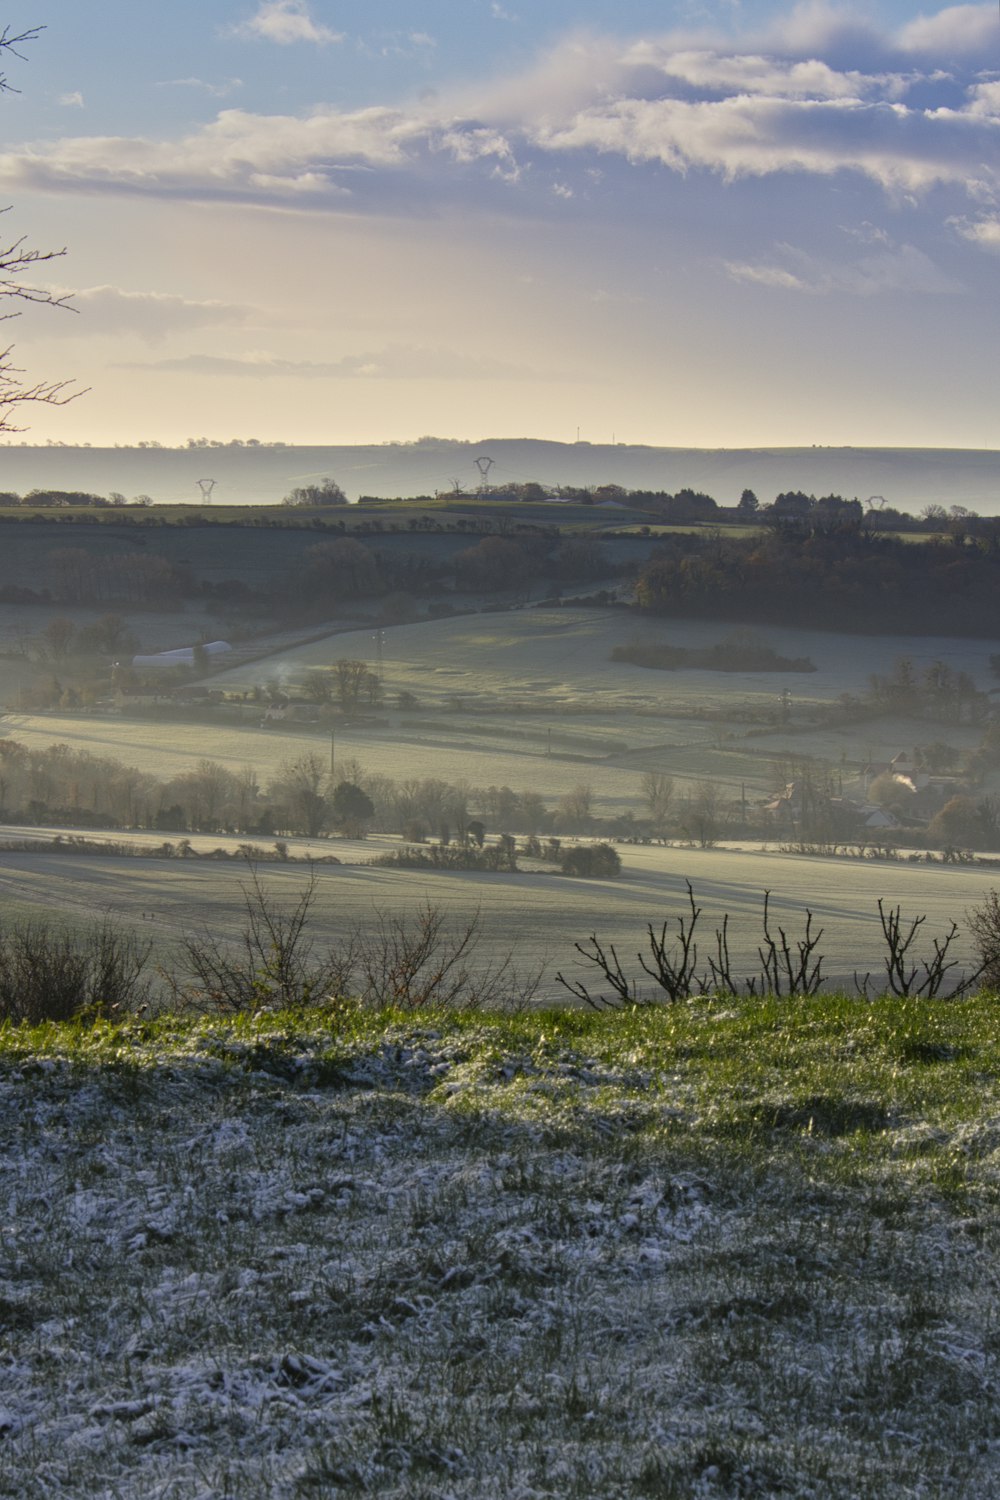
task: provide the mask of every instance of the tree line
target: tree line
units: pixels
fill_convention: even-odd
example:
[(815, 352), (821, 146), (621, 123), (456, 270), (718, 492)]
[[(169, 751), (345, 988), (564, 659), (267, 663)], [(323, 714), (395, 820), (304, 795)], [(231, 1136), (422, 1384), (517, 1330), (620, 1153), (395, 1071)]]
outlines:
[(635, 596), (641, 609), (661, 615), (724, 618), (842, 630), (923, 634), (931, 617), (938, 634), (995, 635), (997, 587), (1000, 582), (1000, 520), (979, 536), (914, 542), (862, 531), (825, 533), (771, 530), (740, 538), (718, 532), (662, 537), (651, 560), (639, 571)]

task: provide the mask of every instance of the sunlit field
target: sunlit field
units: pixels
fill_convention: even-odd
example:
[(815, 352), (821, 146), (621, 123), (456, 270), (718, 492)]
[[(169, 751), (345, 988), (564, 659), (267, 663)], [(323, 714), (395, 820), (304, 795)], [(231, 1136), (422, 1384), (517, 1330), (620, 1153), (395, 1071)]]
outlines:
[[(513, 949), (520, 973), (540, 975), (537, 1000), (569, 1001), (555, 974), (585, 978), (590, 988), (595, 975), (580, 964), (574, 945), (595, 932), (605, 944), (612, 942), (637, 973), (636, 953), (647, 945), (646, 924), (675, 933), (677, 917), (688, 915), (687, 880), (704, 912), (699, 923), (704, 967), (714, 947), (714, 931), (728, 912), (730, 948), (740, 977), (758, 973), (763, 892), (771, 891), (771, 918), (796, 939), (803, 934), (807, 907), (813, 912), (828, 985), (852, 987), (855, 973), (884, 979), (884, 948), (877, 906), (880, 897), (910, 917), (928, 917), (918, 950), (929, 957), (933, 936), (941, 937), (998, 883), (995, 873), (969, 867), (827, 859), (773, 852), (622, 847), (623, 875), (615, 881), (577, 880), (553, 873), (493, 874), (374, 868), (364, 863), (393, 841), (328, 841), (310, 847), (343, 858), (342, 866), (318, 865), (310, 930), (320, 944), (344, 944), (355, 927), (370, 925), (382, 914), (412, 917), (427, 905), (440, 907), (455, 928), (481, 913), (483, 963)], [(236, 938), (244, 923), (248, 870), (244, 863), (39, 852), (0, 852), (0, 894), (9, 920), (43, 912), (74, 928), (103, 912), (153, 943), (158, 961), (168, 967), (186, 937), (201, 929)], [(309, 882), (309, 865), (269, 863), (257, 867), (266, 889), (278, 905), (290, 906)], [(972, 948), (964, 935), (953, 953), (971, 968)], [(200, 837), (193, 845), (206, 851), (221, 841)]]

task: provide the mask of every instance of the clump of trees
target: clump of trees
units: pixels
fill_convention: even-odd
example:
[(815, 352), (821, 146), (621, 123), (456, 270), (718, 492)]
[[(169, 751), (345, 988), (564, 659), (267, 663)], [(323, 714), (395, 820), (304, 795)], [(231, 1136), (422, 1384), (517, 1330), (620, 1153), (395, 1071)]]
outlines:
[(666, 643), (633, 643), (613, 647), (611, 659), (658, 670), (698, 669), (723, 672), (813, 672), (817, 669), (810, 658), (788, 658), (781, 655), (754, 633), (745, 631), (732, 634), (721, 642), (702, 648), (677, 646)]
[(290, 507), (320, 507), (345, 506), (349, 503), (346, 495), (339, 484), (331, 478), (327, 477), (313, 484), (293, 488), (284, 498), (283, 505)]

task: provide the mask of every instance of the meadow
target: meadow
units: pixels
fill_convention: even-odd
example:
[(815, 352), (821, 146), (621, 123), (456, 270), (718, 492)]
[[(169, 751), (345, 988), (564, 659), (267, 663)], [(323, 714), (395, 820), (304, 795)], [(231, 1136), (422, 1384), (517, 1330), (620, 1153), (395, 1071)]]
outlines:
[[(980, 733), (973, 727), (890, 716), (817, 726), (817, 709), (834, 707), (841, 693), (863, 693), (873, 672), (888, 673), (899, 656), (911, 658), (918, 672), (936, 660), (971, 675), (982, 689), (991, 686), (991, 642), (937, 637), (865, 636), (767, 627), (754, 633), (783, 656), (812, 659), (817, 671), (798, 673), (655, 672), (610, 659), (615, 646), (666, 641), (692, 649), (714, 644), (734, 632), (726, 623), (651, 620), (626, 611), (566, 607), (492, 612), (393, 626), (346, 629), (294, 649), (273, 649), (268, 656), (207, 679), (212, 687), (239, 692), (270, 682), (292, 692), (305, 676), (343, 657), (364, 661), (377, 671), (380, 633), (383, 703), (377, 710), (335, 723), (337, 757), (370, 773), (396, 777), (431, 776), (477, 786), (526, 787), (553, 801), (579, 782), (592, 784), (598, 816), (642, 811), (641, 772), (664, 770), (683, 788), (707, 778), (722, 784), (728, 796), (765, 795), (776, 788), (774, 762), (789, 757), (821, 757), (847, 779), (869, 760), (886, 759), (917, 741), (947, 738), (961, 750), (976, 744)], [(3, 719), (4, 734), (33, 747), (65, 743), (165, 776), (189, 769), (206, 755), (236, 771), (250, 764), (262, 782), (286, 760), (311, 751), (329, 757), (329, 728), (204, 719), (188, 722), (96, 714), (18, 714), (15, 704)], [(411, 694), (416, 706), (403, 712), (396, 707), (399, 693)]]
[[(674, 779), (678, 797), (711, 780), (732, 800), (762, 798), (782, 783), (781, 763), (821, 756), (848, 787), (863, 763), (945, 736), (960, 749), (972, 748), (981, 730), (890, 716), (816, 727), (817, 713), (844, 693), (863, 693), (869, 676), (905, 654), (920, 668), (938, 659), (988, 685), (990, 642), (850, 636), (814, 631), (767, 629), (760, 636), (781, 655), (812, 660), (814, 673), (655, 672), (611, 659), (613, 647), (637, 640), (700, 648), (724, 638), (728, 629), (707, 623), (653, 622), (621, 611), (566, 608), (478, 614), (382, 630), (383, 705), (322, 725), (277, 723), (262, 729), (259, 719), (133, 717), (95, 713), (5, 714), (2, 734), (35, 749), (62, 743), (166, 777), (193, 769), (207, 757), (236, 772), (249, 765), (263, 786), (287, 762), (312, 753), (344, 774), (436, 778), (473, 787), (505, 786), (537, 792), (551, 805), (579, 783), (591, 786), (596, 816), (644, 815), (642, 772), (663, 771)], [(768, 889), (782, 919), (800, 924), (807, 906), (825, 928), (830, 981), (844, 983), (881, 963), (878, 897), (928, 919), (927, 932), (944, 932), (997, 881), (989, 869), (780, 854), (777, 838), (769, 845), (728, 845), (723, 825), (717, 849), (621, 845), (624, 875), (613, 883), (576, 882), (530, 870), (515, 876), (374, 869), (368, 863), (384, 844), (323, 839), (311, 847), (345, 862), (320, 872), (316, 915), (332, 942), (377, 910), (412, 911), (427, 901), (463, 918), (480, 906), (498, 942), (515, 941), (529, 969), (545, 960), (550, 974), (573, 961), (575, 943), (595, 931), (633, 953), (648, 922), (661, 923), (682, 908), (687, 878), (705, 906), (705, 929), (731, 914), (740, 962), (748, 967), (756, 952), (762, 893)], [(211, 864), (27, 853), (4, 855), (0, 875), (7, 898), (20, 911), (40, 902), (69, 915), (104, 909), (132, 923), (155, 910), (157, 944), (164, 947), (210, 906), (223, 929), (240, 913), (240, 868)], [(238, 693), (270, 680), (293, 691), (306, 675), (346, 655), (377, 665), (375, 630), (368, 626), (286, 650), (280, 637), (271, 656), (210, 677), (211, 686)], [(267, 868), (284, 893), (306, 878), (301, 869)], [(784, 689), (789, 691), (787, 722), (774, 722)], [(197, 849), (221, 843), (214, 837), (193, 840)], [(399, 709), (399, 694), (409, 694), (414, 707)], [(550, 977), (541, 994), (557, 998)]]
[[(568, 1002), (567, 990), (555, 980), (558, 971), (593, 982), (574, 947), (595, 933), (630, 962), (646, 945), (647, 923), (675, 934), (677, 919), (688, 912), (687, 880), (703, 910), (699, 932), (702, 956), (714, 950), (714, 931), (728, 913), (730, 949), (740, 977), (757, 974), (764, 890), (770, 891), (772, 918), (798, 939), (810, 909), (823, 935), (819, 950), (829, 986), (852, 987), (855, 973), (884, 977), (884, 947), (877, 906), (880, 896), (909, 918), (928, 918), (914, 954), (930, 957), (933, 937), (943, 938), (954, 919), (963, 931), (952, 954), (966, 971), (975, 965), (964, 913), (981, 903), (998, 881), (995, 872), (972, 867), (834, 859), (761, 850), (622, 847), (623, 872), (616, 880), (580, 880), (530, 869), (514, 874), (378, 868), (368, 862), (399, 840), (288, 842), (291, 854), (337, 855), (344, 864), (312, 866), (316, 887), (309, 928), (321, 946), (344, 945), (356, 928), (371, 927), (382, 913), (412, 920), (428, 906), (442, 910), (456, 930), (480, 914), (483, 936), (481, 965), (513, 949), (519, 972), (541, 975), (536, 1002)], [(0, 853), (0, 893), (8, 922), (44, 912), (72, 931), (81, 929), (98, 913), (152, 941), (158, 962), (169, 968), (187, 935), (203, 929), (235, 939), (243, 927), (249, 874), (244, 861), (84, 854), (65, 847), (62, 852), (7, 850)], [(257, 866), (263, 885), (276, 904), (288, 909), (307, 886), (309, 865), (277, 862)], [(196, 837), (192, 847), (206, 851), (228, 841)]]

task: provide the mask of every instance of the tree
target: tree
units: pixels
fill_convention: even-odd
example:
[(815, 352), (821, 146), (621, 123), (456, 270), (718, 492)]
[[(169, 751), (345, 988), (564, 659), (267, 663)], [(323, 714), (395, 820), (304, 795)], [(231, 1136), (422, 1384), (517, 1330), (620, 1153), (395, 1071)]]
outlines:
[(320, 833), (328, 817), (329, 808), (322, 791), (326, 776), (325, 764), (316, 754), (307, 754), (293, 761), (284, 761), (279, 767), (278, 774), (268, 786), (268, 795), (284, 807), (290, 830), (314, 838)]
[(708, 780), (703, 780), (697, 784), (693, 794), (689, 797), (686, 813), (686, 832), (703, 848), (712, 847), (718, 835), (718, 818), (720, 813), (722, 799), (721, 790), (717, 784)]
[(560, 865), (564, 874), (588, 878), (599, 878), (604, 879), (617, 877), (621, 870), (621, 859), (614, 847), (606, 843), (590, 846), (577, 846), (561, 852), (559, 858)]
[(375, 807), (370, 797), (357, 785), (348, 781), (342, 781), (334, 789), (331, 799), (331, 806), (335, 824), (343, 831), (357, 837), (363, 836), (366, 824), (374, 817)]
[(286, 506), (343, 506), (349, 503), (347, 497), (338, 483), (331, 478), (326, 477), (317, 483), (295, 488), (285, 497), (282, 503)]
[[(64, 255), (66, 249), (40, 250), (28, 246), (23, 236), (0, 245), (0, 299), (68, 308), (68, 300), (45, 288), (32, 285), (23, 279), (38, 267)], [(11, 345), (0, 350), (0, 432), (23, 430), (14, 417), (20, 407), (29, 404), (63, 405), (83, 392), (70, 390), (68, 381), (31, 381), (13, 361)], [(6, 27), (0, 33), (0, 60), (5, 53), (23, 60), (19, 47), (36, 39), (44, 28), (38, 26), (16, 34)], [(0, 70), (0, 93), (13, 90), (5, 74)], [(16, 316), (16, 312), (0, 313), (0, 322)]]
[(376, 674), (372, 673), (365, 663), (357, 660), (341, 658), (334, 663), (334, 677), (335, 689), (341, 708), (346, 712), (356, 709), (363, 694), (373, 703), (377, 701), (379, 684)]
[(741, 518), (748, 519), (756, 515), (760, 504), (758, 497), (752, 489), (746, 488), (742, 492), (740, 499), (736, 508)]
[(73, 622), (63, 617), (58, 617), (50, 620), (42, 635), (40, 653), (43, 660), (55, 662), (63, 661), (68, 654), (75, 635), (75, 627)]
[(648, 809), (651, 822), (657, 829), (666, 823), (674, 792), (674, 782), (670, 776), (662, 772), (649, 771), (643, 773), (640, 779), (640, 789)]
[(945, 846), (967, 848), (980, 846), (983, 841), (983, 830), (981, 813), (973, 798), (957, 794), (945, 804), (928, 825), (928, 836), (930, 840)]
[(328, 704), (333, 701), (335, 686), (334, 681), (329, 672), (319, 669), (315, 669), (306, 673), (302, 681), (301, 690), (304, 698), (308, 701), (321, 705)]
[(585, 783), (579, 783), (561, 798), (557, 806), (556, 817), (561, 830), (573, 832), (586, 832), (590, 825), (593, 800), (593, 794), (591, 786)]

